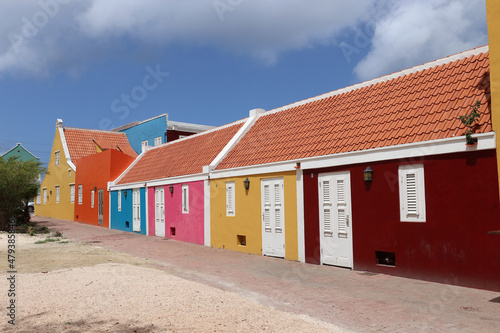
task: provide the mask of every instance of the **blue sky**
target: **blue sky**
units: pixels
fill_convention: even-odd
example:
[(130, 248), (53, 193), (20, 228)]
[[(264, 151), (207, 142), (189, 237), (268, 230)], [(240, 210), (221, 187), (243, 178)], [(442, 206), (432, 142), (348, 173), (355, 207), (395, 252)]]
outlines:
[(167, 113), (171, 120), (211, 125), (221, 125), (246, 117), (250, 109), (261, 108), (268, 110), (459, 52), (487, 44), (485, 0), (361, 0), (357, 1), (309, 0), (200, 0), (183, 1), (163, 0), (49, 0), (27, 1), (1, 1), (0, 6), (0, 153), (7, 151), (19, 142), (46, 163), (49, 159), (57, 118), (63, 119), (65, 126), (105, 129)]

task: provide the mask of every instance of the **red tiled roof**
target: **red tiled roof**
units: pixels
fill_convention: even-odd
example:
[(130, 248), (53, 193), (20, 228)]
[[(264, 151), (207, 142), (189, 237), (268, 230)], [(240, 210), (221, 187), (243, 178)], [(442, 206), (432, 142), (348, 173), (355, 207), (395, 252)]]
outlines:
[(96, 144), (104, 150), (113, 149), (120, 150), (129, 156), (136, 157), (137, 153), (132, 149), (125, 133), (76, 128), (64, 127), (63, 130), (70, 156), (72, 161), (75, 162), (80, 158), (88, 156), (99, 152)]
[(156, 147), (150, 148), (116, 184), (125, 184), (186, 175), (202, 173), (204, 166), (208, 166), (242, 126), (243, 122), (234, 124), (208, 131)]
[(452, 137), (464, 135), (465, 128), (458, 117), (467, 113), (476, 100), (481, 100), (479, 126), (475, 133), (492, 132), (490, 104), (489, 57), (488, 47), (483, 47), (387, 76), (333, 92), (264, 113), (255, 124), (219, 165), (217, 169), (232, 168), (348, 152)]

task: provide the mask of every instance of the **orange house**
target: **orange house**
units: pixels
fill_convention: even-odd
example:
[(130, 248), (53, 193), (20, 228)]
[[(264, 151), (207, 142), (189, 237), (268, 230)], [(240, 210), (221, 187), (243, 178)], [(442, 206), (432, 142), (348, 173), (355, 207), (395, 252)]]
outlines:
[(102, 151), (102, 152), (78, 159), (76, 165), (78, 171), (75, 181), (77, 188), (82, 188), (82, 197), (75, 201), (74, 220), (75, 221), (109, 228), (109, 193), (107, 189), (108, 182), (115, 179), (133, 162), (135, 158), (120, 151), (113, 149)]

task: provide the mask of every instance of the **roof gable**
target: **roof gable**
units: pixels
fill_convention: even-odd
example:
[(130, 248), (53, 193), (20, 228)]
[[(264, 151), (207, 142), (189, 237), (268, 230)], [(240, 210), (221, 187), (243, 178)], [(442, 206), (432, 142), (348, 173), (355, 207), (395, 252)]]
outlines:
[(125, 133), (75, 128), (63, 127), (64, 136), (70, 156), (71, 160), (75, 162), (80, 158), (85, 157), (100, 152), (104, 150), (113, 149), (121, 151), (129, 156), (136, 157), (137, 153), (131, 147)]
[(209, 165), (237, 132), (245, 122), (239, 122), (221, 127), (148, 149), (122, 177), (116, 184), (126, 184), (173, 177), (198, 174), (203, 172), (203, 167)]
[(217, 169), (224, 169), (277, 162), (356, 151), (459, 136), (464, 134), (465, 128), (457, 116), (467, 113), (476, 100), (481, 100), (479, 126), (475, 133), (483, 133), (491, 131), (489, 67), (488, 46), (446, 58), (306, 100), (264, 113), (255, 124), (220, 164)]

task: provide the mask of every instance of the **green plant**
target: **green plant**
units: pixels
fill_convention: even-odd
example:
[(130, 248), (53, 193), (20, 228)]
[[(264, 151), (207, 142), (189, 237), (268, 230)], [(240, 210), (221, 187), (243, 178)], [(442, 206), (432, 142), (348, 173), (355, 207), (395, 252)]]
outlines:
[(53, 236), (56, 237), (62, 237), (62, 233), (58, 231), (57, 231), (53, 233)]
[(474, 132), (474, 128), (477, 123), (477, 118), (481, 117), (480, 116), (479, 108), (481, 103), (478, 99), (471, 108), (470, 112), (463, 116), (459, 116), (460, 121), (467, 127), (465, 134), (467, 144), (474, 144), (477, 142), (477, 138), (473, 138), (472, 135)]
[(48, 238), (44, 240), (41, 240), (34, 243), (37, 244), (43, 244), (49, 242), (59, 242), (60, 240), (61, 239)]

